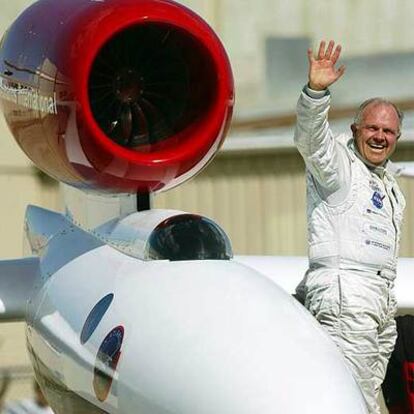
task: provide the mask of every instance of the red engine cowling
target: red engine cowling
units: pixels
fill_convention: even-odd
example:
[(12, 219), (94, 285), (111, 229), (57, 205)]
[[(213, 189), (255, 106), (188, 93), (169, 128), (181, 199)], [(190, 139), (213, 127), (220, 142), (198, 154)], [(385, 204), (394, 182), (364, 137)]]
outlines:
[(234, 98), (233, 80), (230, 65), (222, 44), (209, 26), (198, 16), (185, 7), (168, 0), (40, 0), (25, 11), (3, 36), (0, 47), (0, 96), (6, 120), (17, 142), (30, 159), (41, 169), (53, 177), (75, 187), (111, 192), (152, 192), (173, 187), (194, 175), (210, 161), (221, 145), (230, 122)]

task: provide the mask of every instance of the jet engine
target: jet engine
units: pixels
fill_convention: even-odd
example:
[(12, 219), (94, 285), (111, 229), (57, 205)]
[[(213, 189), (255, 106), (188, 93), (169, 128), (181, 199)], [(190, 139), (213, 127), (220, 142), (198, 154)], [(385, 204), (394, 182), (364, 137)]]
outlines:
[(230, 122), (234, 98), (233, 78), (228, 58), (220, 41), (209, 26), (197, 15), (185, 7), (168, 0), (40, 0), (24, 11), (4, 35), (0, 45), (0, 100), (7, 123), (20, 147), (39, 168), (56, 179), (77, 188), (110, 193), (145, 193), (163, 190), (178, 185), (201, 170), (220, 148)]

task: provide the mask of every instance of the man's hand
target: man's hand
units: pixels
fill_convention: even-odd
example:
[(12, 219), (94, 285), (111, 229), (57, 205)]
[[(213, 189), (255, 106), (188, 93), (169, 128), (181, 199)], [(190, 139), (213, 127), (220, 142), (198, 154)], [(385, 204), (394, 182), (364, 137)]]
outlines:
[(326, 41), (321, 41), (317, 57), (315, 58), (311, 49), (308, 49), (309, 69), (309, 87), (314, 90), (323, 90), (327, 88), (341, 77), (345, 70), (345, 66), (343, 65), (336, 69), (335, 65), (341, 53), (341, 46), (337, 45), (334, 51), (335, 41), (330, 41), (325, 51)]

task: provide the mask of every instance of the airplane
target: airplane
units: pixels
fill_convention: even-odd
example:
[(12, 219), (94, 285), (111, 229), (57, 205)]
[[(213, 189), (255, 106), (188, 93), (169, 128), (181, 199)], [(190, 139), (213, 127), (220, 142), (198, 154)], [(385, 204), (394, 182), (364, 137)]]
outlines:
[[(168, 0), (38, 0), (18, 17), (0, 41), (0, 100), (5, 119), (18, 145), (37, 167), (62, 183), (65, 189), (65, 213), (58, 213), (34, 206), (27, 207), (24, 230), (31, 253), (27, 258), (0, 261), (0, 320), (25, 320), (28, 351), (36, 378), (56, 414), (108, 413), (113, 414), (232, 414), (367, 413), (363, 398), (338, 349), (306, 309), (291, 294), (306, 268), (305, 258), (290, 258), (234, 256), (227, 233), (209, 218), (187, 212), (151, 208), (153, 194), (173, 188), (191, 178), (209, 163), (220, 148), (229, 126), (234, 102), (234, 86), (230, 64), (222, 44), (208, 24), (188, 8)], [(401, 312), (413, 314), (414, 300), (411, 296), (413, 260), (402, 260), (397, 288)]]

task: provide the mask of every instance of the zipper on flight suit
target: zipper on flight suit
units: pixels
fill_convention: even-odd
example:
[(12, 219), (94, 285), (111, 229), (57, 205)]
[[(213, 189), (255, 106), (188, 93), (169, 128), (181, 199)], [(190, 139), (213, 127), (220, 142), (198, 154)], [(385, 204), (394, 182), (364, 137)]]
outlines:
[(395, 210), (396, 212), (395, 203), (397, 203), (394, 190), (392, 185), (391, 189), (390, 190), (388, 185), (390, 182), (386, 174), (385, 173), (384, 178), (386, 179), (386, 183), (384, 179), (384, 184), (386, 192), (388, 195), (390, 201), (392, 217), (392, 222), (394, 229), (395, 233), (394, 244), (394, 260), (396, 259), (398, 242), (399, 236), (399, 231), (396, 224), (395, 219)]

